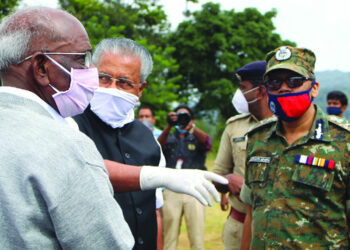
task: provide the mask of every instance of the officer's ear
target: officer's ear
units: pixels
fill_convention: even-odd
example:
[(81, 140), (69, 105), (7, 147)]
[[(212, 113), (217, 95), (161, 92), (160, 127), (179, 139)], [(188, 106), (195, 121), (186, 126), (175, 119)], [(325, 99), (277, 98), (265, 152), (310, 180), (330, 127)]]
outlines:
[(312, 98), (316, 98), (318, 96), (319, 90), (319, 82), (316, 81), (312, 87), (311, 92), (310, 90), (310, 94)]
[(258, 97), (264, 97), (266, 94), (266, 89), (265, 85), (261, 84), (260, 86), (259, 84), (258, 93)]
[(348, 105), (341, 105), (341, 113), (342, 113), (346, 110), (347, 106)]

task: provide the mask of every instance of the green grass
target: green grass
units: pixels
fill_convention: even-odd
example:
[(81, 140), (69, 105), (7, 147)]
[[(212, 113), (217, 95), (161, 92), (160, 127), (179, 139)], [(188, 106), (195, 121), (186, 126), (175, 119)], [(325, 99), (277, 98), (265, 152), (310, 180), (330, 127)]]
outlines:
[[(228, 213), (227, 211), (221, 211), (220, 204), (214, 202), (213, 207), (206, 207), (205, 234), (205, 250), (211, 250), (224, 249), (221, 236), (224, 224), (226, 220)], [(187, 234), (184, 218), (182, 219), (180, 234), (179, 239), (178, 250), (190, 250), (190, 246)], [(209, 171), (211, 171), (214, 165), (215, 155), (210, 153), (207, 158), (206, 165)]]

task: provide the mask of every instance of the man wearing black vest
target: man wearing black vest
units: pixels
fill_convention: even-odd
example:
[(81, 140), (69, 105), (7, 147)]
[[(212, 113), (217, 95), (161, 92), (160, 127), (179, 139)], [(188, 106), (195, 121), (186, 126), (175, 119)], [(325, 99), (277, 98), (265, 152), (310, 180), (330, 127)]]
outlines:
[[(97, 46), (92, 60), (99, 70), (99, 83), (100, 87), (96, 90), (93, 98), (84, 113), (74, 118), (82, 132), (89, 136), (95, 143), (99, 151), (105, 160), (105, 164), (108, 170), (110, 179), (116, 193), (115, 197), (123, 211), (123, 215), (129, 226), (135, 239), (134, 249), (157, 249), (157, 232), (155, 210), (155, 195), (154, 188), (164, 186), (179, 192), (189, 193), (197, 198), (205, 205), (211, 204), (208, 194), (198, 192), (193, 182), (200, 186), (207, 185), (206, 180), (217, 179), (217, 176), (209, 176), (209, 173), (182, 173), (178, 171), (175, 175), (177, 179), (169, 182), (168, 174), (169, 169), (149, 167), (165, 164), (164, 158), (159, 145), (154, 138), (151, 131), (140, 122), (134, 119), (134, 105), (141, 95), (146, 83), (146, 79), (152, 69), (153, 63), (149, 52), (142, 46), (129, 39), (123, 38), (104, 39)], [(217, 199), (216, 193), (210, 188), (206, 189)], [(185, 178), (192, 180), (181, 184)], [(146, 190), (148, 191), (130, 192), (135, 190)]]

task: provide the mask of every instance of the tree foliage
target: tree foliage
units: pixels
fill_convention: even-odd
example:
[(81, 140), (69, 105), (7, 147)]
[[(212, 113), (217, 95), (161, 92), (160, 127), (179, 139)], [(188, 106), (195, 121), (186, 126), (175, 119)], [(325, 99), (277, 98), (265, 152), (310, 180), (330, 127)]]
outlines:
[(103, 38), (120, 37), (124, 37), (132, 39), (141, 44), (148, 49), (153, 58), (154, 64), (153, 72), (147, 80), (148, 84), (143, 93), (141, 100), (142, 103), (152, 107), (156, 111), (158, 120), (163, 124), (165, 123), (166, 113), (171, 107), (171, 103), (178, 99), (177, 89), (180, 87), (175, 83), (182, 77), (176, 73), (178, 66), (171, 54), (175, 49), (167, 44), (167, 36), (170, 26), (167, 20), (167, 16), (163, 10), (161, 5), (158, 5), (156, 0), (134, 0), (131, 4), (121, 0), (107, 0), (103, 1), (93, 0), (59, 0), (61, 8), (66, 10), (74, 15), (82, 22), (86, 29), (93, 47), (95, 47)]
[(210, 2), (203, 5), (200, 11), (193, 12), (190, 20), (182, 22), (171, 36), (169, 41), (176, 49), (173, 54), (179, 63), (179, 72), (184, 78), (180, 90), (181, 97), (196, 97), (197, 102), (196, 109), (208, 111), (211, 110), (219, 110), (221, 115), (227, 118), (232, 115), (234, 111), (231, 103), (231, 99), (237, 84), (234, 74), (237, 69), (250, 62), (257, 60), (264, 60), (267, 52), (281, 45), (287, 44), (295, 46), (295, 43), (286, 40), (282, 40), (279, 34), (274, 33), (275, 28), (273, 24), (272, 18), (276, 16), (276, 11), (272, 10), (263, 14), (254, 8), (248, 8), (241, 12), (235, 12), (234, 9), (226, 11), (220, 10), (220, 5)]
[(0, 19), (2, 19), (2, 18), (10, 13), (11, 13), (20, 2), (20, 0), (3, 0), (1, 1), (0, 2)]
[[(60, 6), (78, 18), (83, 23), (92, 39), (99, 39), (109, 37), (123, 36), (133, 39), (141, 39), (146, 38), (149, 43), (160, 45), (164, 42), (162, 34), (167, 33), (169, 28), (169, 24), (165, 13), (162, 9), (162, 6), (158, 5), (156, 0), (134, 0), (131, 4), (121, 0), (106, 0), (102, 1), (94, 0), (59, 0)], [(97, 41), (91, 41), (94, 46), (100, 41), (96, 40)]]

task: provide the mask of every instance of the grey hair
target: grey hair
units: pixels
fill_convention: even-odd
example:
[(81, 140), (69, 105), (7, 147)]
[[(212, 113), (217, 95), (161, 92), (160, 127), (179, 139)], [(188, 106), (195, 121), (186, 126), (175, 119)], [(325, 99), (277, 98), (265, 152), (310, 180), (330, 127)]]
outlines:
[(124, 38), (109, 38), (101, 41), (96, 47), (93, 54), (92, 61), (95, 65), (97, 65), (103, 52), (106, 52), (118, 55), (130, 55), (139, 57), (141, 62), (141, 67), (140, 76), (141, 82), (145, 81), (151, 72), (153, 67), (153, 61), (151, 56), (148, 50), (141, 45), (130, 39)]
[(15, 65), (29, 53), (33, 53), (35, 51), (47, 51), (47, 43), (38, 43), (38, 47), (33, 48), (33, 40), (46, 40), (57, 41), (61, 39), (61, 35), (57, 32), (51, 19), (47, 12), (50, 8), (37, 6), (35, 7), (28, 7), (18, 11), (2, 19), (0, 26), (0, 71), (5, 71), (10, 65)]

